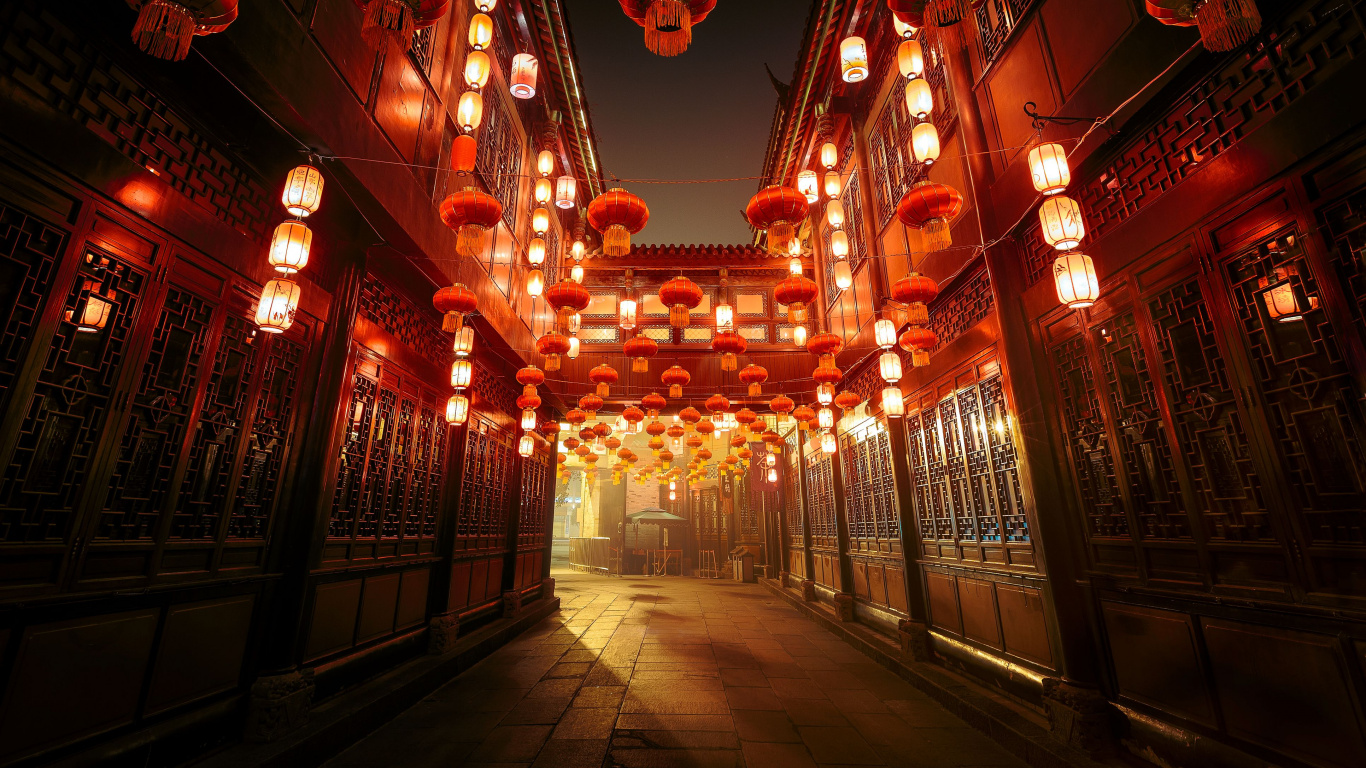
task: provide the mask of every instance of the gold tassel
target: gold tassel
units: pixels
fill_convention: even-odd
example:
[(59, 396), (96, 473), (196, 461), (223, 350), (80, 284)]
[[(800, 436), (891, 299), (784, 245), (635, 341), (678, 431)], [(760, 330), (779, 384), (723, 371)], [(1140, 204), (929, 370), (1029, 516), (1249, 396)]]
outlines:
[(724, 371), (732, 371), (736, 370), (737, 364), (737, 359), (735, 354), (731, 353), (724, 353), (722, 357), (721, 369)]
[(678, 398), (682, 397), (682, 385), (670, 385), (668, 392), (670, 398)]
[(414, 10), (407, 0), (371, 0), (365, 7), (361, 31), (362, 38), (371, 48), (380, 48), (386, 40), (391, 40), (403, 51), (408, 51), (415, 29)]
[(677, 305), (670, 308), (670, 323), (672, 327), (679, 328), (685, 328), (689, 326), (690, 322), (690, 310), (685, 306)]
[(1207, 0), (1196, 12), (1196, 19), (1203, 43), (1208, 50), (1215, 52), (1228, 52), (1250, 41), (1261, 28), (1261, 17), (1254, 0)]
[(545, 357), (545, 370), (548, 372), (555, 372), (560, 370), (561, 366), (561, 356), (558, 354), (550, 354)]
[(606, 255), (614, 257), (622, 257), (629, 255), (631, 244), (630, 240), (631, 234), (625, 227), (619, 224), (614, 224), (609, 226), (603, 237), (603, 250)]
[(598, 383), (596, 387), (596, 394), (600, 397), (607, 398), (610, 393), (610, 386), (604, 382), (602, 383)]
[(933, 252), (945, 249), (952, 244), (951, 230), (947, 220), (939, 218), (929, 220), (921, 230), (923, 237), (923, 243), (927, 251)]
[(747, 391), (749, 396), (758, 396), (762, 394), (762, 387), (760, 383), (750, 383)]
[(648, 359), (643, 357), (640, 357), (632, 359), (632, 373), (648, 373)]
[(647, 12), (645, 30), (645, 42), (648, 49), (657, 55), (668, 57), (676, 56), (686, 51), (691, 42), (691, 12), (688, 3), (681, 0), (655, 0)]
[(459, 227), (456, 248), (458, 254), (467, 258), (477, 258), (482, 254), (484, 247), (484, 237), (486, 230), (482, 225), (466, 224)]
[(187, 56), (194, 35), (196, 23), (193, 14), (185, 7), (169, 0), (148, 0), (141, 8), (133, 28), (132, 39), (142, 52), (164, 60), (181, 61)]
[(799, 302), (794, 302), (788, 305), (787, 312), (788, 319), (790, 323), (798, 324), (806, 322), (807, 316), (807, 309), (806, 304)]
[(929, 318), (927, 305), (922, 302), (915, 302), (908, 305), (905, 314), (906, 319), (903, 324), (907, 324), (921, 326), (929, 325)]
[(463, 327), (463, 315), (458, 312), (448, 312), (443, 315), (442, 330), (449, 333), (459, 332)]
[(911, 359), (913, 367), (925, 367), (929, 365), (930, 361), (930, 355), (927, 350), (919, 349), (911, 351)]
[(782, 256), (788, 256), (791, 243), (796, 234), (794, 226), (790, 223), (781, 221), (773, 224), (768, 230), (768, 245), (771, 253)]

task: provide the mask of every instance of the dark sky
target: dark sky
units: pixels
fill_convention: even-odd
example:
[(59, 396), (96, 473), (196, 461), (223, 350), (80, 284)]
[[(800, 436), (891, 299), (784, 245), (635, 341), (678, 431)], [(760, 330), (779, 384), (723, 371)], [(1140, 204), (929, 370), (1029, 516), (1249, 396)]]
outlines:
[[(653, 55), (644, 46), (643, 29), (626, 17), (615, 0), (566, 0), (567, 8), (605, 177), (612, 175), (625, 179), (684, 179), (751, 177), (760, 174), (777, 97), (763, 66), (767, 63), (781, 82), (790, 80), (810, 4), (807, 0), (721, 0), (704, 22), (694, 27), (692, 46), (682, 55), (670, 58)], [(681, 185), (639, 184), (623, 185), (644, 199), (652, 212), (648, 226), (632, 240), (639, 244), (743, 243), (751, 239), (750, 231), (740, 213), (759, 186), (756, 179), (737, 182)]]

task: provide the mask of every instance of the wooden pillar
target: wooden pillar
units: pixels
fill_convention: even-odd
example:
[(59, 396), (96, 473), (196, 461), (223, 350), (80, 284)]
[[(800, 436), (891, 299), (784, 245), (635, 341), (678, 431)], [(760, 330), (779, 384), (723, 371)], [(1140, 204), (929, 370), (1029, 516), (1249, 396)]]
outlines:
[(520, 592), (516, 587), (516, 579), (523, 483), (525, 466), (527, 459), (518, 456), (515, 461), (508, 494), (509, 502), (505, 542), (505, 551), (503, 559), (501, 588), (503, 595), (505, 617), (514, 616), (520, 612)]
[(838, 558), (840, 573), (839, 591), (836, 596), (836, 605), (840, 618), (845, 621), (853, 621), (852, 563), (849, 557), (849, 541), (842, 461), (842, 453), (843, 447), (841, 442), (841, 450), (830, 456), (831, 464), (831, 478), (835, 509)]
[(802, 549), (804, 570), (803, 595), (809, 600), (814, 599), (814, 557), (812, 551), (812, 538), (809, 511), (806, 501), (810, 498), (805, 469), (806, 461), (805, 451), (806, 441), (801, 438), (800, 430), (797, 429), (796, 442), (798, 483), (800, 498), (802, 530)]
[(437, 552), (440, 558), (432, 569), (432, 580), (429, 595), (429, 652), (440, 653), (453, 647), (458, 633), (458, 622), (449, 607), (452, 568), (463, 484), (463, 473), (468, 443), (468, 430), (472, 427), (468, 421), (463, 425), (450, 428), (450, 445), (444, 470), (443, 489), (437, 533)]

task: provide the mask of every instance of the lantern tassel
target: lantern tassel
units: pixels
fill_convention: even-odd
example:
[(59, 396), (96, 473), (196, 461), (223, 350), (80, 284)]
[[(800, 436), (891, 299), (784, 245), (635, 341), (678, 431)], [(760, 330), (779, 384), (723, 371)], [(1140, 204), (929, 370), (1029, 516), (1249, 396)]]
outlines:
[(603, 237), (603, 250), (606, 255), (614, 257), (622, 257), (629, 255), (631, 244), (631, 234), (625, 227), (619, 224), (614, 224), (609, 226)]
[(486, 230), (483, 226), (472, 224), (466, 224), (459, 227), (456, 248), (458, 254), (467, 258), (478, 258), (482, 253), (484, 246), (484, 237)]
[(904, 324), (923, 326), (928, 325), (929, 321), (928, 306), (922, 302), (915, 302), (910, 304), (906, 307)]
[(610, 387), (606, 382), (597, 383), (596, 390), (596, 394), (600, 397), (607, 398), (610, 394)]
[(915, 349), (911, 351), (911, 359), (913, 367), (925, 367), (929, 365), (930, 361), (930, 356), (928, 350), (920, 349)]
[(788, 305), (787, 314), (789, 322), (797, 324), (806, 322), (806, 304), (802, 302), (793, 302)]
[(692, 20), (689, 4), (681, 0), (655, 0), (647, 11), (645, 29), (645, 42), (648, 49), (657, 55), (668, 57), (676, 56), (687, 50), (692, 40), (691, 26)]
[(193, 14), (184, 6), (168, 0), (149, 0), (142, 6), (132, 32), (132, 39), (143, 52), (160, 59), (172, 61), (181, 61), (187, 56), (195, 31), (195, 20)]
[(682, 397), (682, 385), (671, 385), (669, 388), (669, 398), (678, 398)]
[(768, 243), (770, 252), (777, 255), (785, 256), (789, 255), (789, 250), (796, 233), (794, 225), (783, 221), (772, 223), (768, 230)]
[(689, 308), (683, 305), (675, 305), (670, 308), (670, 323), (672, 327), (679, 328), (685, 328), (689, 326), (690, 322), (690, 312)]
[(734, 371), (737, 367), (737, 359), (735, 354), (731, 353), (724, 353), (722, 356), (721, 370), (726, 371)]
[(952, 242), (950, 226), (947, 220), (939, 218), (929, 220), (921, 230), (923, 237), (923, 243), (926, 251), (932, 252), (942, 250), (950, 246)]
[(648, 373), (648, 359), (643, 357), (638, 357), (632, 359), (632, 373)]
[(747, 392), (749, 396), (758, 396), (762, 394), (762, 386), (758, 383), (750, 383)]
[(1254, 0), (1208, 0), (1196, 11), (1196, 20), (1205, 47), (1212, 52), (1227, 52), (1250, 41), (1260, 29), (1262, 20)]
[(463, 314), (458, 312), (446, 312), (443, 316), (442, 328), (443, 332), (453, 333), (458, 332), (463, 328)]
[(404, 52), (410, 47), (415, 28), (414, 9), (406, 0), (371, 0), (365, 7), (361, 30), (362, 39), (372, 48), (380, 48), (386, 40), (391, 40)]
[(548, 372), (555, 372), (560, 370), (561, 366), (561, 356), (558, 354), (550, 354), (545, 357), (545, 370)]

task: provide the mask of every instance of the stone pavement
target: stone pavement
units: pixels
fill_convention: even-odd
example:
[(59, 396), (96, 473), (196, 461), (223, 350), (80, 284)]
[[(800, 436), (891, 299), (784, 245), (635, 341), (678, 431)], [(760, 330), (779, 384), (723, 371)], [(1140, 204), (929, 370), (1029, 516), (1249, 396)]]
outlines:
[(555, 768), (703, 768), (874, 765), (923, 767), (1024, 766), (1023, 762), (757, 585), (678, 578), (610, 578), (562, 572), (555, 574), (563, 609), (328, 763), (329, 768), (460, 766), (543, 766)]

